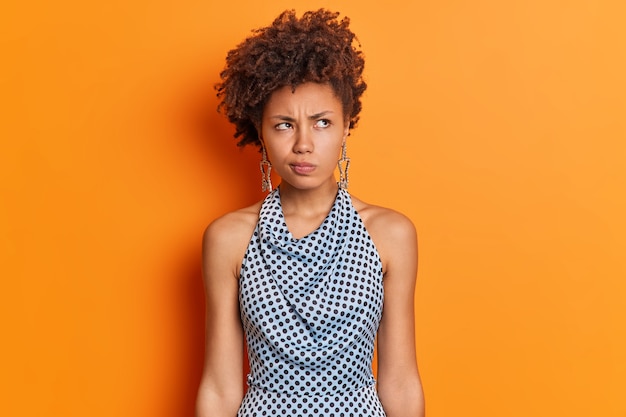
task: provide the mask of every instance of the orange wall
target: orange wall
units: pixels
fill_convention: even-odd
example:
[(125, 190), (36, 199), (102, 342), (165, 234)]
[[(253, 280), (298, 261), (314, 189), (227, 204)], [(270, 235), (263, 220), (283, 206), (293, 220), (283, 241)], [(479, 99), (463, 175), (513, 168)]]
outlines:
[[(420, 270), (417, 300), (417, 343), (429, 417), (626, 416), (626, 361), (626, 215), (626, 3), (620, 0), (408, 1), (365, 2), (358, 0), (325, 2), (351, 17), (367, 58), (367, 90), (361, 124), (351, 137), (351, 192), (365, 200), (399, 209), (415, 220), (420, 236)], [(235, 148), (230, 125), (213, 111), (217, 103), (212, 90), (227, 50), (287, 7), (316, 8), (324, 3), (308, 1), (187, 1), (41, 1), (5, 3), (0, 18), (2, 112), (0, 164), (1, 385), (0, 416), (191, 416), (202, 359), (203, 298), (199, 270), (199, 241), (204, 226), (218, 215), (262, 198), (256, 152)]]

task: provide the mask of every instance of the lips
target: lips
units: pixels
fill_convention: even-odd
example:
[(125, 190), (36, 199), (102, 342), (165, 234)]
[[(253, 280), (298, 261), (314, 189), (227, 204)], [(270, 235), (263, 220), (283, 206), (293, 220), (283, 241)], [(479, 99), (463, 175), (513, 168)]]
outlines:
[(309, 174), (314, 171), (316, 167), (314, 165), (307, 163), (293, 163), (295, 164), (290, 164), (290, 166), (295, 173), (301, 175), (305, 175)]

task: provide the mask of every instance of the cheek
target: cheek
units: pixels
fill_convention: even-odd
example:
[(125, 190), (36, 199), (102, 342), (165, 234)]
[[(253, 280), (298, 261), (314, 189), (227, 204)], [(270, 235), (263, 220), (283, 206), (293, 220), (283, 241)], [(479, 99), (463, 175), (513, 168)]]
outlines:
[(290, 152), (289, 148), (285, 146), (279, 146), (272, 141), (266, 141), (266, 151), (270, 162), (280, 160), (286, 158)]
[(333, 144), (324, 149), (324, 154), (328, 156), (325, 157), (329, 164), (335, 165), (340, 158), (341, 154), (341, 145), (337, 146), (338, 145)]

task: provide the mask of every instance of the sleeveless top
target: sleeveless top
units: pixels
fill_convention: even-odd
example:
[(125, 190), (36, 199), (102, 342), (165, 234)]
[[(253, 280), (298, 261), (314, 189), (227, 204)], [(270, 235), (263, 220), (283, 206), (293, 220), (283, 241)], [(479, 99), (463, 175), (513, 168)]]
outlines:
[[(280, 192), (277, 188), (267, 196), (262, 205), (257, 224), (246, 251), (241, 268), (239, 282), (239, 300), (241, 317), (246, 337), (250, 370), (248, 377), (249, 393), (253, 388), (269, 394), (309, 397), (334, 395), (351, 392), (374, 385), (372, 362), (375, 337), (381, 319), (383, 300), (382, 265), (379, 255), (360, 217), (354, 208), (348, 191), (340, 189), (328, 215), (316, 230), (304, 237), (296, 240), (287, 229), (280, 201)], [(254, 397), (256, 401), (265, 401), (257, 392)], [(370, 415), (384, 415), (379, 402), (380, 413)]]

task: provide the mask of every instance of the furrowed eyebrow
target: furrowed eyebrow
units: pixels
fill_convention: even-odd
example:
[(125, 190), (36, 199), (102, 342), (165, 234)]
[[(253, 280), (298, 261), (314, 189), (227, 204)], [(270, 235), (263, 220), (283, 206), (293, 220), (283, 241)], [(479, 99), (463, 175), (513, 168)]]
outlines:
[(279, 115), (274, 115), (276, 116), (271, 116), (271, 118), (288, 122), (294, 122), (297, 121), (293, 118), (289, 116)]
[[(323, 111), (319, 113), (314, 114), (308, 117), (309, 120), (316, 120), (323, 117), (328, 115), (332, 115), (334, 112), (330, 110), (326, 111)], [(270, 117), (272, 118), (270, 119), (275, 119), (287, 122), (292, 122), (290, 123), (296, 122), (296, 119), (292, 117), (284, 115), (275, 115)]]
[(329, 111), (325, 111), (309, 116), (309, 120), (315, 120), (321, 118), (325, 116), (333, 113), (333, 111), (327, 110)]

